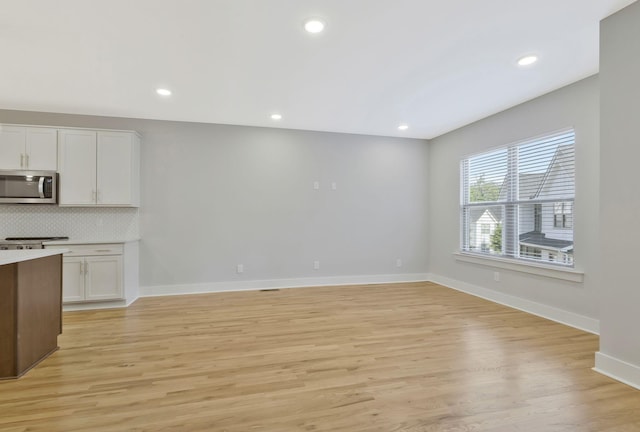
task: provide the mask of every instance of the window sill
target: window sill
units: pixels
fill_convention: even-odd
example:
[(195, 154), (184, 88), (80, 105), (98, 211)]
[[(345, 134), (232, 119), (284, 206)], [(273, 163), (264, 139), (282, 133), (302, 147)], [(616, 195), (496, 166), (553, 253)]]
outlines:
[(570, 268), (534, 263), (528, 263), (513, 259), (494, 257), (489, 257), (471, 253), (459, 252), (453, 254), (457, 261), (465, 262), (492, 267), (541, 276), (579, 283), (583, 282), (584, 278), (584, 272)]

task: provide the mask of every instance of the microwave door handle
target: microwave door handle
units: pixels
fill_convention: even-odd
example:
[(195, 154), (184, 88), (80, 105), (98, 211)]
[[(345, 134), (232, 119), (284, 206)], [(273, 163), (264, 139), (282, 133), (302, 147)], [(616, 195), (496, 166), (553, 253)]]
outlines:
[(44, 188), (45, 176), (41, 176), (39, 179), (38, 186), (38, 190), (40, 198), (45, 198), (44, 192)]

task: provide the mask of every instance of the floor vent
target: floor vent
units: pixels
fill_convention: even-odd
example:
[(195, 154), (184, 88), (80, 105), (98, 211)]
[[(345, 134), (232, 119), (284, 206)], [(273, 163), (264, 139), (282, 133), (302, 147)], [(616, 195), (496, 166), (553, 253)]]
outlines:
[(272, 292), (279, 291), (279, 289), (262, 289), (258, 291), (265, 292)]

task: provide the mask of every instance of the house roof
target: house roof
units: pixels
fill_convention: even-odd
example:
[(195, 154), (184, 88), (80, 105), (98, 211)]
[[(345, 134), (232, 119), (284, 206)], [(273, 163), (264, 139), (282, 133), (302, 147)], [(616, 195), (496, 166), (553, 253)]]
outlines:
[[(552, 173), (558, 169), (565, 169), (564, 165), (573, 158), (573, 153), (572, 144), (564, 144), (558, 146), (545, 172), (543, 173), (519, 173), (518, 191), (520, 200), (527, 200), (539, 198), (544, 189), (552, 178)], [(506, 182), (506, 177), (500, 188), (499, 199), (505, 201), (507, 197)]]
[(494, 207), (476, 207), (470, 208), (470, 212), (469, 214), (471, 223), (476, 223), (483, 215), (487, 214), (493, 219), (496, 224), (501, 220), (501, 216)]
[[(520, 199), (531, 199), (535, 198), (537, 192), (538, 192), (545, 177), (546, 173), (521, 173), (519, 176), (519, 195)], [(500, 200), (506, 200), (506, 179), (504, 180), (501, 186), (499, 197)]]
[[(555, 171), (564, 170), (573, 170), (574, 166), (573, 159), (574, 155), (573, 144), (564, 144), (558, 146), (551, 162), (541, 181), (537, 190), (534, 195), (530, 199), (538, 198), (551, 178), (551, 174)], [(564, 166), (566, 165), (572, 165), (570, 166)]]
[(564, 240), (549, 238), (547, 238), (545, 234), (540, 232), (531, 231), (523, 234), (520, 234), (519, 239), (521, 243), (527, 244), (545, 249), (562, 250), (568, 252), (567, 248), (571, 247), (571, 251), (573, 248), (573, 241)]

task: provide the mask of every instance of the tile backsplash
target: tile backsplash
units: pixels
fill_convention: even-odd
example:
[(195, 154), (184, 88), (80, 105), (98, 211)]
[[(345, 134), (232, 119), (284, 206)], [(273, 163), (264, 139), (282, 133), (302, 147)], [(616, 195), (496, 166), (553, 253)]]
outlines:
[(0, 239), (10, 236), (67, 236), (73, 240), (126, 240), (139, 238), (139, 208), (78, 208), (35, 205), (0, 205)]

